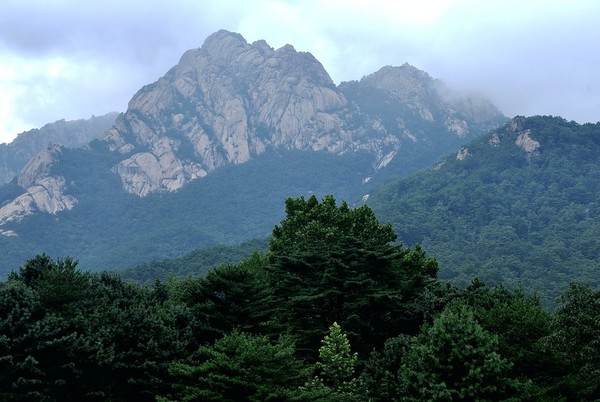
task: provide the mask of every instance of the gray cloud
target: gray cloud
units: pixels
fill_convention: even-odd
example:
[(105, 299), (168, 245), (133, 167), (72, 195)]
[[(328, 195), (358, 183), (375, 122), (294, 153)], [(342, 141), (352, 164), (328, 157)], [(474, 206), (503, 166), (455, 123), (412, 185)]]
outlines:
[(596, 49), (597, 21), (600, 16), (600, 3), (593, 1), (515, 1), (433, 0), (420, 2), (373, 0), (366, 2), (355, 0), (302, 1), (262, 0), (247, 2), (224, 0), (218, 2), (190, 0), (166, 1), (110, 0), (83, 3), (76, 0), (58, 0), (43, 2), (5, 0), (0, 15), (0, 141), (7, 141), (18, 132), (62, 118), (83, 118), (113, 110), (124, 111), (128, 101), (140, 87), (157, 79), (176, 63), (185, 50), (200, 46), (209, 34), (221, 28), (239, 32), (249, 41), (264, 39), (275, 48), (291, 42), (298, 50), (311, 52), (319, 59), (336, 82), (360, 78), (386, 65), (398, 65), (408, 62), (455, 87), (482, 93), (490, 98), (508, 115), (554, 114), (583, 122), (600, 120), (600, 56)]

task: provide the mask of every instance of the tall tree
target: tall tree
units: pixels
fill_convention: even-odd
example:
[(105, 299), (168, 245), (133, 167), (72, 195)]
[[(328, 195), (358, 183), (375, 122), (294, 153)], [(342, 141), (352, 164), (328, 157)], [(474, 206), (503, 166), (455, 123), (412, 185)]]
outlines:
[(175, 287), (176, 299), (189, 307), (200, 324), (197, 332), (202, 334), (203, 341), (210, 343), (235, 329), (242, 331), (256, 333), (258, 332), (257, 324), (262, 321), (260, 317), (262, 300), (266, 285), (264, 275), (265, 258), (258, 253), (236, 265), (222, 265), (209, 272), (205, 277), (189, 277), (177, 282)]
[(361, 381), (357, 376), (355, 370), (358, 358), (357, 353), (351, 353), (350, 343), (346, 335), (335, 321), (329, 330), (329, 334), (324, 337), (319, 352), (319, 360), (315, 365), (316, 375), (303, 386), (291, 394), (291, 400), (309, 401), (314, 400), (333, 402), (338, 401), (359, 401), (363, 400)]
[(424, 251), (418, 247), (410, 249), (392, 243), (396, 238), (390, 225), (381, 225), (367, 205), (352, 210), (344, 201), (338, 208), (333, 196), (326, 196), (321, 203), (313, 196), (307, 200), (303, 197), (286, 200), (286, 218), (274, 229), (268, 256), (271, 320), (272, 332), (287, 331), (297, 337), (297, 346), (300, 352), (312, 357), (331, 322), (337, 322), (348, 331), (348, 336), (359, 352), (367, 353), (375, 346), (380, 347), (388, 337), (404, 332), (416, 333), (421, 323), (420, 309), (417, 302), (424, 289), (436, 278), (437, 266), (435, 260), (426, 257)]

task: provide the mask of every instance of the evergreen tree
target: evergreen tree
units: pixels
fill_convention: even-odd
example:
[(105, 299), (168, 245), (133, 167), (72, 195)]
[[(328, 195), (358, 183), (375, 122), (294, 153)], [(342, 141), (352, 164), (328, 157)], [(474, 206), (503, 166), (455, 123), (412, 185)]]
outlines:
[(588, 285), (576, 283), (571, 283), (568, 290), (558, 299), (562, 306), (556, 311), (552, 334), (544, 339), (545, 350), (555, 356), (553, 379), (550, 385), (553, 393), (569, 400), (600, 400), (600, 291), (594, 290)]
[(264, 266), (265, 262), (264, 257), (259, 254), (255, 255), (236, 265), (222, 265), (209, 272), (205, 277), (190, 277), (176, 282), (175, 290), (177, 300), (189, 307), (200, 324), (197, 333), (201, 333), (203, 342), (210, 343), (235, 329), (246, 332), (258, 333), (257, 323), (265, 320), (260, 317), (262, 300), (265, 290)]
[(483, 329), (476, 321), (471, 310), (464, 306), (451, 306), (443, 311), (434, 321), (432, 325), (424, 329), (418, 336), (403, 360), (403, 365), (399, 373), (401, 386), (399, 390), (399, 399), (408, 401), (417, 400), (447, 401), (468, 400), (490, 401), (505, 400), (518, 397), (525, 398), (528, 385), (510, 377), (511, 364), (497, 353), (497, 338)]
[(362, 401), (362, 389), (360, 379), (356, 376), (355, 369), (358, 358), (357, 353), (351, 353), (349, 340), (335, 321), (329, 330), (329, 334), (324, 337), (319, 353), (319, 360), (315, 365), (317, 375), (293, 393), (291, 399), (305, 401), (317, 400), (322, 401)]
[(198, 361), (194, 363), (175, 362), (171, 366), (170, 371), (174, 378), (173, 393), (165, 397), (157, 398), (161, 401), (177, 400), (183, 401), (284, 401), (287, 388), (298, 384), (302, 375), (301, 363), (294, 356), (294, 346), (289, 338), (282, 338), (277, 344), (272, 344), (267, 337), (235, 331), (216, 341), (214, 345), (200, 347), (195, 357)]
[(364, 368), (361, 374), (361, 378), (369, 400), (375, 401), (388, 402), (397, 400), (400, 385), (399, 378), (399, 372), (402, 366), (402, 360), (412, 344), (414, 336), (401, 335), (387, 340), (384, 345), (383, 350), (379, 351), (374, 350), (369, 358), (365, 362)]
[(327, 196), (321, 203), (313, 196), (306, 200), (302, 197), (285, 201), (287, 218), (275, 227), (270, 245), (268, 271), (270, 293), (267, 298), (271, 320), (264, 326), (274, 334), (287, 332), (296, 336), (298, 351), (314, 360), (314, 354), (330, 323), (335, 321), (345, 328), (358, 351), (367, 353), (374, 347), (380, 347), (387, 338), (403, 332), (416, 333), (422, 321), (421, 311), (418, 301), (424, 290), (435, 279), (437, 268), (435, 261), (425, 257), (423, 250), (417, 247), (411, 250), (393, 244), (395, 236), (390, 226), (380, 224), (367, 205), (351, 210), (345, 202), (338, 208), (333, 196)]

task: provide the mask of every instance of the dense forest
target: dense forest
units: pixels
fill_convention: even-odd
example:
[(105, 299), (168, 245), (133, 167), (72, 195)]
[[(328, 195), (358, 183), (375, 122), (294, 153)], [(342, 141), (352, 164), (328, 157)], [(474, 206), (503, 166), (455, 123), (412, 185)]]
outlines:
[(29, 260), (0, 284), (0, 401), (307, 401), (520, 400), (543, 401), (598, 400), (600, 394), (600, 292), (584, 284), (572, 283), (557, 301), (557, 308), (550, 312), (541, 303), (539, 297), (520, 288), (490, 287), (475, 277), (463, 288), (438, 279), (438, 263), (419, 246), (406, 247), (398, 243), (391, 225), (381, 224), (367, 205), (353, 209), (329, 196), (320, 201), (315, 197), (286, 200), (286, 218), (274, 228), (266, 252), (256, 252), (239, 263), (220, 265), (203, 276), (171, 277), (147, 285), (125, 280), (117, 273), (80, 271), (72, 258), (54, 259), (42, 254)]
[[(69, 178), (69, 193), (79, 200), (76, 208), (55, 214), (38, 214), (18, 222), (10, 222), (3, 226), (3, 230), (14, 230), (18, 236), (0, 236), (0, 248), (4, 253), (0, 263), (0, 279), (5, 278), (11, 270), (38, 253), (45, 253), (53, 257), (76, 256), (82, 266), (94, 271), (127, 269), (154, 259), (177, 258), (196, 249), (224, 245), (232, 245), (254, 238), (267, 238), (275, 224), (284, 217), (281, 201), (290, 195), (315, 195), (322, 197), (331, 192), (344, 199), (351, 200), (361, 199), (362, 179), (370, 175), (372, 158), (364, 154), (357, 154), (340, 156), (324, 152), (294, 151), (270, 151), (243, 164), (222, 167), (201, 180), (193, 181), (175, 193), (160, 193), (141, 198), (122, 191), (119, 177), (109, 170), (119, 161), (106, 151), (106, 145), (96, 140), (84, 149), (65, 149), (62, 153), (63, 163), (54, 167), (53, 174)], [(20, 191), (16, 183), (0, 187), (0, 205)]]
[[(391, 222), (400, 241), (407, 245), (421, 244), (440, 264), (440, 278), (464, 285), (476, 276), (491, 284), (501, 283), (512, 286), (521, 284), (527, 289), (538, 291), (545, 305), (551, 306), (570, 281), (590, 282), (594, 287), (600, 286), (598, 254), (600, 247), (600, 206), (597, 195), (600, 191), (600, 123), (580, 125), (556, 116), (515, 117), (511, 123), (465, 146), (460, 157), (453, 155), (440, 161), (435, 167), (402, 179), (395, 179), (373, 193), (368, 202), (382, 221)], [(533, 152), (525, 151), (517, 142), (526, 136), (538, 144)]]

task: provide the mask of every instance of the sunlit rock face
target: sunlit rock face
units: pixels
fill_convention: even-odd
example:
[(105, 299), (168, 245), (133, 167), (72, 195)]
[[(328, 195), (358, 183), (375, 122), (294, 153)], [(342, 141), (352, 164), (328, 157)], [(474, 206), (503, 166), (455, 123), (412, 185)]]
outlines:
[(51, 167), (60, 159), (61, 147), (55, 145), (39, 153), (25, 166), (17, 178), (17, 183), (26, 191), (15, 199), (3, 205), (0, 209), (0, 226), (10, 222), (18, 221), (36, 212), (55, 214), (62, 211), (72, 209), (77, 203), (77, 199), (67, 193), (67, 187), (64, 177), (51, 173)]

